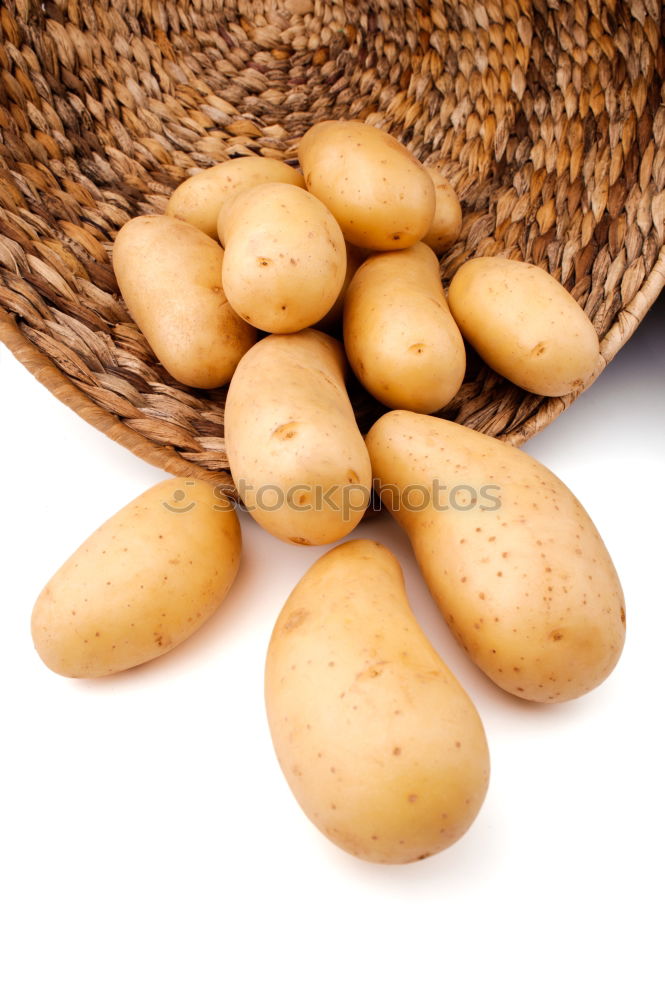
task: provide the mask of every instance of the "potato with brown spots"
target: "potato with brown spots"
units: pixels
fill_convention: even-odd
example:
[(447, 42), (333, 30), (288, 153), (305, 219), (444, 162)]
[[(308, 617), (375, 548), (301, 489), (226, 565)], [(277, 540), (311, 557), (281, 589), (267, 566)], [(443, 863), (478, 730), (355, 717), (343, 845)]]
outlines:
[(387, 132), (359, 121), (324, 121), (316, 124), (307, 131), (299, 143), (298, 154), (308, 190), (326, 205), (338, 221), (347, 240), (356, 246), (376, 251), (403, 249), (416, 243), (425, 236), (433, 220), (435, 207), (434, 185), (428, 172), (402, 144)]
[(232, 309), (223, 290), (221, 276), (224, 253), (218, 244), (196, 228), (180, 220), (165, 216), (139, 216), (126, 223), (117, 235), (113, 248), (112, 262), (117, 282), (129, 312), (158, 359), (173, 378), (186, 385), (199, 388), (214, 388), (228, 383), (238, 361), (256, 340), (256, 331)]
[(440, 279), (438, 259), (432, 250), (422, 242), (405, 250), (372, 255), (359, 267), (348, 288), (344, 308), (344, 341), (349, 361), (357, 377), (373, 396), (389, 408), (401, 408), (427, 413), (438, 411), (450, 402), (460, 388), (465, 374), (466, 356), (461, 334), (448, 308)]
[(241, 191), (262, 183), (275, 182), (291, 184), (304, 188), (304, 179), (298, 171), (281, 161), (265, 157), (250, 155), (236, 158), (200, 171), (184, 180), (173, 192), (166, 207), (166, 214), (185, 221), (199, 229), (213, 239), (217, 239), (217, 226), (220, 210), (225, 202)]
[(531, 701), (556, 702), (578, 697), (600, 684), (611, 672), (620, 656), (625, 636), (624, 598), (614, 565), (590, 517), (568, 488), (552, 473), (532, 457), (504, 443), (447, 420), (395, 410), (379, 419), (365, 439), (384, 503), (407, 532), (426, 581), (449, 626), (473, 660), (500, 688)]
[(241, 548), (240, 528), (234, 506), (208, 482), (170, 478), (152, 487), (110, 518), (86, 540), (62, 566), (39, 595), (32, 614), (32, 637), (38, 653), (50, 670), (69, 677), (90, 678), (118, 673), (150, 660), (170, 650), (196, 631), (220, 606), (238, 571)]
[(360, 858), (374, 862), (396, 864), (419, 860), (444, 849), (459, 839), (473, 822), (485, 797), (489, 775), (489, 756), (483, 725), (471, 700), (424, 635), (408, 604), (401, 568), (389, 550), (374, 541), (358, 540), (339, 545), (316, 562), (292, 591), (275, 625), (267, 654), (265, 694), (269, 725), (278, 760), (293, 793), (309, 819), (338, 846)]
[(260, 329), (273, 333), (293, 333), (314, 325), (332, 308), (343, 286), (346, 273), (346, 245), (338, 223), (325, 206), (305, 190), (288, 184), (266, 183), (242, 191), (222, 207), (217, 229), (225, 249), (222, 271), (222, 283), (230, 303), (247, 322)]
[(298, 333), (269, 336), (259, 342), (244, 358), (229, 387), (225, 409), (225, 429), (227, 453), (233, 479), (243, 502), (255, 520), (273, 535), (295, 544), (316, 545), (338, 541), (356, 527), (371, 497), (371, 469), (369, 459), (345, 386), (345, 365), (342, 346), (330, 336), (312, 329)]
[(517, 385), (533, 393), (546, 396), (558, 396), (581, 391), (602, 366), (598, 337), (591, 322), (575, 299), (555, 278), (542, 268), (520, 261), (496, 257), (478, 257), (464, 263), (455, 274), (448, 291), (448, 305), (463, 335), (490, 367)]

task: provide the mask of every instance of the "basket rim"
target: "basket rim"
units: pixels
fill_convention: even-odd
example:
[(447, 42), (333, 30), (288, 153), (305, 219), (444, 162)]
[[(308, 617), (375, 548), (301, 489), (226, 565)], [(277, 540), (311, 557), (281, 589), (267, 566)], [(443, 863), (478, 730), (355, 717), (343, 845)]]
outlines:
[(592, 385), (622, 348), (632, 337), (665, 286), (665, 244), (661, 249), (652, 269), (632, 298), (622, 309), (600, 342), (600, 361), (590, 379), (575, 392), (561, 397), (554, 397), (544, 401), (543, 405), (516, 430), (497, 437), (508, 443), (518, 446), (535, 435), (551, 423), (563, 412), (585, 391)]
[[(175, 476), (183, 476), (228, 485), (232, 484), (230, 473), (225, 471), (212, 471), (182, 458), (172, 446), (158, 444), (147, 439), (90, 398), (67, 377), (48, 356), (43, 353), (22, 333), (15, 317), (0, 308), (0, 340), (26, 369), (57, 398), (91, 425), (144, 461)], [(551, 398), (518, 429), (498, 438), (517, 447), (532, 437), (555, 420), (581, 393), (589, 387), (632, 336), (665, 286), (665, 247), (662, 247), (652, 270), (630, 301), (620, 312), (600, 344), (602, 362), (597, 368), (592, 378), (577, 392), (568, 396)]]
[(214, 472), (183, 459), (172, 446), (158, 444), (145, 438), (137, 431), (125, 425), (121, 419), (103, 408), (89, 397), (66, 376), (52, 360), (23, 335), (17, 322), (6, 310), (0, 308), (0, 340), (23, 366), (62, 403), (82, 417), (86, 422), (148, 463), (173, 475), (219, 483), (231, 484), (230, 474), (220, 471)]

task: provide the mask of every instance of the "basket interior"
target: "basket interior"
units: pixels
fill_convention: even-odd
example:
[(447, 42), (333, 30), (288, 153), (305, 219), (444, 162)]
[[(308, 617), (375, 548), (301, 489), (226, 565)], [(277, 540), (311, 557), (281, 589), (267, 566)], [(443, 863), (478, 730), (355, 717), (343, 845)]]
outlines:
[[(165, 465), (168, 454), (217, 476), (227, 469), (223, 424), (225, 390), (187, 390), (167, 376), (132, 323), (117, 292), (108, 252), (117, 229), (134, 214), (162, 212), (171, 190), (194, 170), (249, 152), (293, 161), (296, 141), (313, 122), (330, 118), (356, 118), (387, 128), (427, 164), (440, 166), (463, 201), (464, 223), (460, 239), (440, 261), (444, 284), (467, 257), (507, 254), (543, 266), (562, 281), (590, 316), (601, 340), (602, 365), (611, 360), (662, 287), (665, 216), (665, 59), (661, 4), (655, 0), (631, 3), (567, 0), (406, 3), (378, 0), (360, 5), (292, 0), (281, 2), (100, 2), (6, 2), (0, 14), (0, 303), (15, 321), (28, 367), (56, 366), (62, 397), (102, 426), (111, 419), (119, 440), (148, 442), (151, 459)], [(573, 398), (544, 399), (515, 388), (472, 357), (464, 386), (444, 414), (492, 435), (520, 442), (551, 421)], [(381, 411), (357, 386), (352, 392), (361, 426)]]

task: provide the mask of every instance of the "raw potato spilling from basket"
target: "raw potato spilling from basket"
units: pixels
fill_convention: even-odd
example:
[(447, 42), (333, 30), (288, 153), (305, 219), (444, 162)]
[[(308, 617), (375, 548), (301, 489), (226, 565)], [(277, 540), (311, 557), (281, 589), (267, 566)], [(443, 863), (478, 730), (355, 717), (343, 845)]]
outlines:
[[(511, 446), (437, 416), (463, 383), (466, 361), (464, 339), (498, 372), (534, 394), (561, 395), (588, 381), (599, 361), (598, 337), (583, 311), (559, 283), (540, 268), (510, 259), (472, 258), (458, 269), (445, 296), (436, 254), (456, 239), (461, 223), (460, 205), (445, 178), (422, 166), (389, 134), (360, 122), (321, 122), (307, 131), (298, 148), (303, 173), (279, 161), (247, 156), (200, 172), (175, 189), (165, 215), (134, 218), (117, 235), (112, 262), (127, 307), (165, 369), (185, 385), (207, 388), (229, 383), (225, 419), (229, 464), (238, 493), (256, 522), (285, 542), (311, 546), (340, 542), (359, 523), (375, 490), (409, 536), (417, 561), (447, 623), (472, 660), (502, 689), (524, 699), (549, 703), (576, 698), (603, 682), (619, 659), (625, 632), (624, 596), (610, 557), (588, 514), (561, 481), (534, 459)], [(334, 843), (364, 859), (395, 864), (428, 856), (456, 842), (474, 820), (488, 788), (489, 756), (482, 723), (469, 697), (425, 637), (408, 604), (400, 566), (388, 549), (373, 541), (346, 541), (316, 561), (287, 600), (273, 631), (266, 663), (266, 704), (273, 742), (286, 778), (306, 814)], [(43, 590), (32, 614), (34, 643), (49, 668), (68, 676), (99, 676), (135, 667), (184, 641), (223, 601), (238, 568), (241, 544), (238, 516), (224, 493), (203, 482), (185, 492), (184, 481), (167, 480), (128, 505), (87, 540)], [(387, 409), (363, 439), (346, 389), (347, 359), (357, 379)]]

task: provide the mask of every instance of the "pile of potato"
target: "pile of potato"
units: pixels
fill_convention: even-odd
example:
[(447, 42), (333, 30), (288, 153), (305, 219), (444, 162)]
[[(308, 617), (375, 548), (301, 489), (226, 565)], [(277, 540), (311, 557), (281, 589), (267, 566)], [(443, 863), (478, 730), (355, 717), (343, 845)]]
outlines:
[[(340, 543), (363, 517), (373, 489), (408, 534), (419, 565), (448, 625), (472, 660), (501, 688), (523, 699), (550, 703), (578, 697), (604, 681), (618, 660), (626, 634), (623, 595), (611, 558), (587, 513), (562, 482), (533, 458), (503, 443), (434, 415), (459, 391), (466, 368), (464, 337), (495, 370), (533, 393), (559, 395), (584, 385), (599, 364), (598, 338), (584, 312), (556, 280), (537, 267), (507, 259), (472, 258), (455, 273), (446, 300), (436, 258), (461, 232), (461, 208), (449, 184), (383, 131), (357, 122), (323, 122), (308, 130), (298, 148), (303, 174), (280, 161), (245, 156), (188, 178), (173, 194), (165, 216), (144, 216), (126, 223), (114, 244), (113, 265), (126, 306), (164, 367), (183, 384), (205, 389), (229, 383), (225, 415), (226, 446), (233, 479), (248, 512), (270, 533), (297, 545)], [(391, 552), (376, 542), (355, 540), (338, 545), (315, 562), (284, 604), (267, 651), (265, 694), (272, 739), (285, 777), (307, 816), (337, 845), (372, 862), (399, 863), (426, 857), (455, 842), (471, 824), (485, 798), (490, 759), (482, 723), (470, 699), (424, 635), (407, 601), (400, 567)], [(55, 575), (37, 599), (31, 624), (36, 648), (50, 669), (70, 677), (100, 677), (142, 664), (183, 641), (219, 608), (235, 577), (241, 553), (240, 525), (233, 503), (211, 484), (168, 480), (145, 492), (94, 533)], [(357, 378), (388, 410), (362, 438), (346, 389), (347, 358)], [(344, 345), (333, 335), (341, 319)]]

